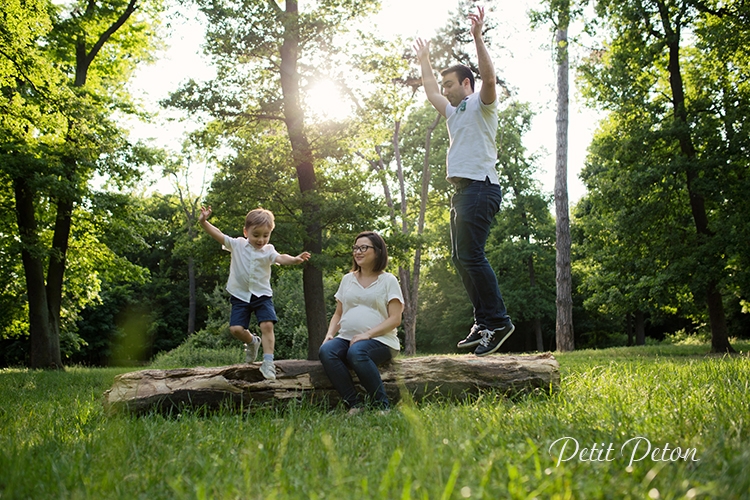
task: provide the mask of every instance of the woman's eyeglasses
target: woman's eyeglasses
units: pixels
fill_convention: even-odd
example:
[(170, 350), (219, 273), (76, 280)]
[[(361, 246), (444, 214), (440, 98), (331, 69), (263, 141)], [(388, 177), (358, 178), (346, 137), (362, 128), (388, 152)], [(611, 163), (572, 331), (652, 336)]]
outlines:
[(372, 246), (367, 245), (357, 246), (356, 245), (352, 247), (352, 252), (355, 253), (366, 253), (369, 248), (375, 248)]

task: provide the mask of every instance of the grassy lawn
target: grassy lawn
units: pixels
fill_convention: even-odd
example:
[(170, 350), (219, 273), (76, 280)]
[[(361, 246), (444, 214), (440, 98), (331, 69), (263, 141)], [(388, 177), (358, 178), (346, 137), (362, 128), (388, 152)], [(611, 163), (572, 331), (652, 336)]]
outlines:
[(0, 371), (0, 498), (124, 498), (287, 498), (384, 499), (539, 498), (614, 499), (683, 498), (750, 499), (750, 344), (735, 343), (746, 354), (732, 357), (705, 356), (708, 346), (655, 346), (582, 351), (555, 355), (561, 364), (562, 389), (551, 396), (533, 395), (511, 401), (489, 394), (469, 403), (434, 402), (416, 405), (402, 404), (388, 415), (366, 414), (348, 417), (341, 411), (329, 412), (303, 404), (281, 409), (265, 409), (250, 415), (185, 413), (169, 417), (154, 414), (142, 417), (103, 414), (102, 394), (123, 369), (70, 368), (60, 373), (12, 369)]

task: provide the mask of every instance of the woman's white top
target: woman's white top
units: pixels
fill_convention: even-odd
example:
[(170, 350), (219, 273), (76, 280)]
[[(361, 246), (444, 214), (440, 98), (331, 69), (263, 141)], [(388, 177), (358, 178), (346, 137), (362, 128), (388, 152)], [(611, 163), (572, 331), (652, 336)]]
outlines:
[[(404, 304), (402, 292), (396, 277), (389, 273), (381, 273), (375, 282), (365, 288), (358, 281), (354, 273), (350, 272), (343, 277), (335, 297), (342, 305), (342, 314), (339, 324), (340, 328), (337, 337), (350, 340), (357, 334), (363, 333), (385, 321), (388, 317), (388, 303), (395, 298)], [(382, 335), (373, 338), (396, 350), (400, 350), (400, 344), (397, 334), (397, 328)]]

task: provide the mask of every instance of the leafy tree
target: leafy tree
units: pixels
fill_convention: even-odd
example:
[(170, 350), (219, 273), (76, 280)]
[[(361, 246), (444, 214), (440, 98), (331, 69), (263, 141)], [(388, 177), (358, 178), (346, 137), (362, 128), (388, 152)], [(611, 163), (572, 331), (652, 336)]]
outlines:
[[(128, 112), (132, 109), (122, 87), (137, 63), (146, 57), (152, 35), (148, 15), (158, 2), (140, 3), (136, 0), (109, 0), (104, 2), (74, 2), (63, 7), (49, 2), (28, 2), (26, 6), (14, 1), (3, 3), (3, 47), (0, 74), (2, 117), (0, 149), (3, 182), (12, 185), (22, 262), (28, 295), (30, 344), (30, 363), (32, 367), (61, 367), (60, 337), (66, 267), (76, 207), (85, 200), (89, 189), (88, 184), (94, 173), (125, 177), (132, 174), (133, 168), (149, 159), (146, 150), (129, 144), (110, 116), (117, 110)], [(132, 15), (139, 4), (146, 15), (139, 19)]]
[[(176, 252), (186, 253), (188, 281), (188, 303), (187, 336), (192, 335), (196, 330), (197, 303), (196, 270), (194, 251), (194, 243), (198, 235), (197, 219), (207, 182), (208, 165), (207, 158), (201, 158), (201, 142), (199, 137), (203, 134), (197, 133), (196, 141), (186, 140), (183, 144), (183, 150), (181, 155), (168, 161), (164, 168), (163, 173), (170, 176), (180, 210), (183, 216), (183, 225), (186, 231), (184, 244), (179, 247)], [(198, 193), (194, 193), (190, 181), (197, 162), (201, 162), (203, 171), (201, 177), (201, 182), (198, 188)]]
[(589, 191), (593, 193), (591, 214), (601, 218), (604, 226), (611, 220), (617, 222), (606, 245), (611, 253), (634, 252), (642, 257), (629, 267), (634, 278), (615, 287), (626, 291), (631, 307), (646, 300), (663, 307), (685, 298), (706, 303), (714, 352), (732, 352), (727, 333), (725, 301), (734, 302), (727, 290), (737, 293), (742, 301), (747, 292), (740, 284), (746, 272), (738, 246), (747, 233), (747, 224), (738, 220), (738, 211), (746, 210), (746, 195), (738, 194), (747, 187), (747, 158), (738, 152), (747, 146), (747, 133), (743, 118), (749, 110), (747, 88), (743, 83), (747, 68), (747, 7), (741, 2), (729, 2), (719, 7), (710, 2), (643, 0), (619, 2), (598, 1), (596, 11), (612, 35), (605, 49), (594, 53), (583, 71), (589, 97), (613, 114), (604, 128), (598, 133), (584, 175)]

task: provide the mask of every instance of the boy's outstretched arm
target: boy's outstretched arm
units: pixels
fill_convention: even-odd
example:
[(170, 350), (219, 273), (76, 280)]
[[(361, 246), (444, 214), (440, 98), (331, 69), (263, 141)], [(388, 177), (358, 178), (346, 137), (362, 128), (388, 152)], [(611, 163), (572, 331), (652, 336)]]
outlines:
[(224, 244), (224, 234), (217, 228), (207, 221), (207, 219), (212, 212), (211, 206), (207, 207), (201, 207), (201, 211), (198, 219), (199, 223), (204, 230), (214, 239), (219, 243)]
[(310, 253), (306, 251), (295, 257), (287, 254), (279, 254), (274, 262), (281, 265), (293, 265), (300, 264), (310, 259), (311, 255)]

